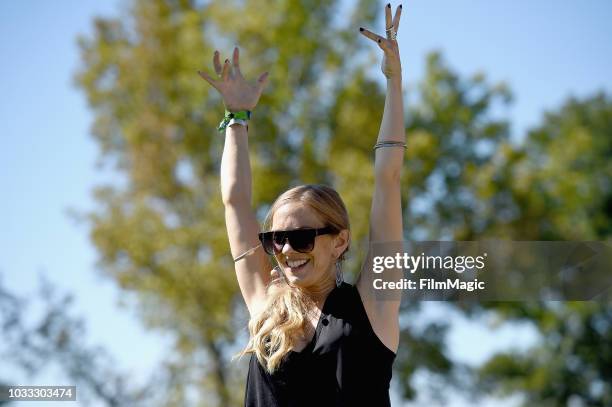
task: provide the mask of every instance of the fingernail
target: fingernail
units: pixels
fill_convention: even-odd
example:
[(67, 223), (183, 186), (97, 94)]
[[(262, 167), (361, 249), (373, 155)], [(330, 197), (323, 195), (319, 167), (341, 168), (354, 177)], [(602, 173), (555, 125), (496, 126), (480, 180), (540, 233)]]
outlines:
[(379, 43), (381, 43), (381, 40), (379, 39), (376, 41)]
[(387, 8), (391, 8), (391, 6), (389, 2), (387, 5)]
[(225, 63), (229, 63), (229, 59), (227, 59), (226, 58)]
[(364, 28), (360, 27), (359, 29), (360, 31), (364, 31)]
[(400, 10), (402, 7), (401, 3), (399, 6)]

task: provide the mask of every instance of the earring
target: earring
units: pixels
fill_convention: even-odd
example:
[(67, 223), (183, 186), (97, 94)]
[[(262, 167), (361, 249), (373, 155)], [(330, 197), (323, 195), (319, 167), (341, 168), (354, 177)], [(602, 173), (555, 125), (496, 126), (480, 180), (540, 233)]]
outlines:
[(340, 261), (336, 261), (336, 286), (339, 287), (342, 285), (343, 279), (343, 270), (342, 272)]

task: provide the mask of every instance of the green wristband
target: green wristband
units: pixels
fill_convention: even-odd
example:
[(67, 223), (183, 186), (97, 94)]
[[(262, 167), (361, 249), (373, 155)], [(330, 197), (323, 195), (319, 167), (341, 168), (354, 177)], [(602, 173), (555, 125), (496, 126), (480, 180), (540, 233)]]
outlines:
[(223, 119), (219, 124), (218, 131), (221, 132), (226, 129), (231, 119), (235, 119), (246, 120), (250, 120), (251, 115), (251, 111), (245, 110), (240, 111), (236, 112), (231, 112), (225, 109), (225, 115)]

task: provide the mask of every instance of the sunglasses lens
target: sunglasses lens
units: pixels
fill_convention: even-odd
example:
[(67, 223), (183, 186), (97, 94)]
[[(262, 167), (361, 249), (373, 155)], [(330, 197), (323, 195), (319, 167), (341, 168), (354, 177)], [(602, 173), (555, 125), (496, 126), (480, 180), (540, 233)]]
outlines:
[(267, 254), (273, 255), (274, 253), (274, 248), (275, 246), (273, 240), (273, 233), (271, 232), (260, 233), (260, 240), (264, 249)]
[(315, 230), (297, 230), (289, 233), (289, 240), (291, 247), (295, 250), (299, 252), (305, 253), (309, 252), (313, 250), (316, 236)]
[(273, 249), (276, 254), (277, 254), (281, 253), (286, 239), (286, 232), (275, 232), (274, 231), (272, 241), (273, 239)]
[(317, 236), (316, 230), (312, 229), (305, 229), (301, 230), (286, 231), (270, 232), (260, 233), (260, 240), (264, 249), (267, 253), (272, 255), (281, 253), (286, 242), (288, 240), (292, 249), (302, 253), (308, 253), (314, 249), (316, 234)]

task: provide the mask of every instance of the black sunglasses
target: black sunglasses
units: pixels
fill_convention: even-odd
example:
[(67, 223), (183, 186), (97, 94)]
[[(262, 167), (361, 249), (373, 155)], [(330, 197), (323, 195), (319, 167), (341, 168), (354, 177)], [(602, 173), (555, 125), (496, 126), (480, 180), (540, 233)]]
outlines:
[(334, 228), (329, 226), (322, 228), (317, 228), (300, 229), (285, 231), (272, 231), (259, 233), (259, 238), (265, 251), (271, 255), (280, 254), (286, 241), (288, 240), (291, 247), (295, 250), (301, 253), (307, 253), (313, 250), (316, 236), (327, 234), (335, 234), (339, 232)]

